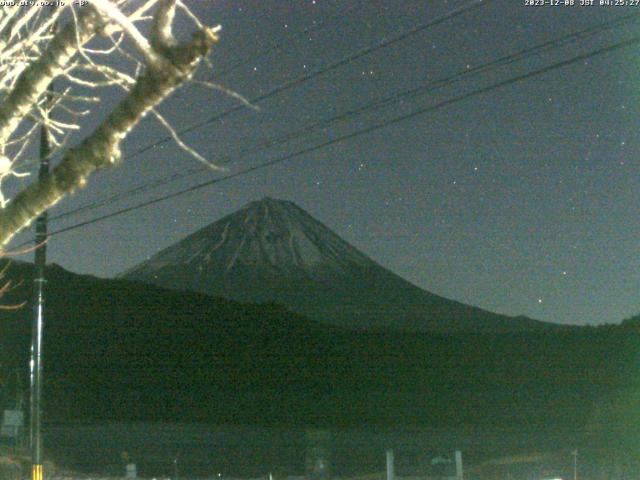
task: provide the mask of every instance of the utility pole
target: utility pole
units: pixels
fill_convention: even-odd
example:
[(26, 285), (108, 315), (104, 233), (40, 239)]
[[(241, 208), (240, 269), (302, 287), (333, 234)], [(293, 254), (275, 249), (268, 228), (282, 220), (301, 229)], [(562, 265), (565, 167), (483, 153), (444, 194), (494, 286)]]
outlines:
[(395, 473), (394, 456), (394, 452), (391, 448), (386, 451), (386, 480), (395, 480)]
[(458, 480), (463, 480), (464, 478), (463, 467), (462, 457), (462, 453), (460, 450), (456, 450), (455, 452), (456, 478)]
[(572, 452), (572, 456), (574, 457), (574, 480), (577, 480), (577, 476), (578, 460), (578, 450), (576, 449)]
[[(42, 347), (44, 320), (46, 247), (47, 233), (47, 213), (46, 211), (36, 218), (35, 231), (34, 286), (34, 305), (32, 323), (31, 354), (30, 365), (30, 388), (31, 392), (30, 413), (30, 444), (32, 467), (32, 480), (44, 480), (43, 467), (41, 429), (41, 419), (42, 409), (41, 405), (42, 387)], [(40, 132), (40, 162), (38, 179), (41, 183), (49, 179), (51, 145), (47, 123), (45, 117)], [(52, 102), (54, 85), (52, 81), (47, 90), (44, 116), (48, 115)]]

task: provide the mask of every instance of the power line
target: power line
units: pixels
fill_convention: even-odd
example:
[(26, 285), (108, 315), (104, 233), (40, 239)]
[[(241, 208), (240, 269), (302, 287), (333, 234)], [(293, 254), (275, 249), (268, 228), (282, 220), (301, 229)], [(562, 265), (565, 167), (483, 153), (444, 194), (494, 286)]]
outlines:
[[(485, 5), (493, 0), (473, 0), (466, 5), (453, 10), (427, 23), (414, 27), (389, 38), (385, 38), (377, 43), (314, 71), (282, 84), (265, 93), (250, 99), (250, 104), (256, 104), (315, 78), (377, 51), (399, 42), (411, 36), (443, 23), (475, 9)], [(177, 132), (180, 136), (222, 119), (229, 115), (245, 108), (244, 105), (238, 105), (223, 112), (212, 116), (205, 120), (185, 128)], [(131, 154), (127, 158), (131, 159), (149, 150), (172, 140), (173, 136), (169, 135), (144, 147)]]
[[(389, 95), (372, 103), (368, 103), (347, 111), (328, 119), (319, 120), (292, 132), (287, 133), (273, 140), (265, 139), (253, 147), (244, 148), (233, 154), (228, 154), (222, 157), (222, 161), (241, 158), (249, 154), (255, 154), (278, 145), (283, 144), (356, 115), (372, 110), (378, 109), (405, 98), (419, 96), (451, 85), (456, 82), (481, 73), (485, 73), (496, 67), (508, 65), (529, 56), (561, 47), (574, 40), (591, 36), (629, 21), (634, 21), (640, 19), (640, 13), (620, 17), (614, 20), (589, 27), (537, 45), (471, 68), (461, 70), (448, 76), (411, 89)], [(56, 220), (113, 203), (133, 195), (141, 193), (208, 170), (206, 167), (197, 167), (183, 172), (171, 174), (129, 190), (112, 195), (100, 201), (96, 201), (62, 213), (51, 218)]]
[(493, 84), (409, 113), (365, 128), (351, 133), (277, 158), (273, 160), (256, 165), (226, 176), (206, 181), (188, 188), (128, 207), (51, 232), (49, 237), (70, 231), (158, 203), (231, 179), (290, 160), (305, 154), (311, 153), (329, 146), (355, 138), (440, 109), (473, 97), (484, 94), (502, 87), (529, 79), (572, 64), (583, 61), (596, 56), (630, 47), (640, 43), (640, 37), (634, 37), (627, 40), (561, 61), (552, 64)]

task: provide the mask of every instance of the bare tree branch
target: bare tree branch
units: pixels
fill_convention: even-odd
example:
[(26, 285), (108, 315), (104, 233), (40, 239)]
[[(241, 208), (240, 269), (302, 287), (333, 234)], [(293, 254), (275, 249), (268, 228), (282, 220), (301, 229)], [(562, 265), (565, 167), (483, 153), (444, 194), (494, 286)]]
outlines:
[[(164, 43), (171, 38), (170, 29), (162, 21), (158, 21), (152, 35), (155, 57), (132, 87), (130, 91), (98, 128), (76, 147), (67, 151), (52, 172), (49, 180), (33, 183), (12, 199), (0, 213), (0, 245), (4, 245), (19, 231), (45, 210), (52, 206), (64, 196), (85, 185), (90, 174), (96, 170), (117, 164), (121, 158), (120, 143), (144, 116), (182, 84), (191, 78), (197, 66), (217, 40), (218, 28), (204, 28), (196, 32), (189, 43), (177, 45)], [(83, 13), (78, 20), (78, 28), (67, 28), (63, 35), (58, 34), (45, 54), (50, 61), (39, 61), (39, 68), (34, 70), (40, 83), (63, 72), (58, 59), (63, 65), (69, 62), (71, 54), (86, 37), (97, 31), (99, 18), (94, 14)], [(8, 138), (11, 128), (15, 128), (14, 112), (3, 105), (0, 109), (0, 143), (4, 135)], [(30, 93), (22, 95), (19, 101), (14, 98), (12, 105), (24, 112), (28, 111), (37, 100), (38, 87), (28, 85)], [(165, 12), (173, 2), (161, 2), (159, 12)], [(81, 41), (76, 43), (75, 34), (81, 35)], [(52, 58), (56, 58), (54, 67), (50, 63)]]
[(104, 24), (103, 20), (93, 8), (85, 8), (79, 17), (77, 24), (70, 23), (59, 33), (54, 37), (49, 47), (39, 58), (23, 71), (11, 93), (0, 105), (0, 153), (3, 153), (4, 146), (18, 126), (21, 121), (43, 95), (51, 81), (63, 72), (67, 64), (77, 51), (77, 37), (84, 43), (89, 40)]

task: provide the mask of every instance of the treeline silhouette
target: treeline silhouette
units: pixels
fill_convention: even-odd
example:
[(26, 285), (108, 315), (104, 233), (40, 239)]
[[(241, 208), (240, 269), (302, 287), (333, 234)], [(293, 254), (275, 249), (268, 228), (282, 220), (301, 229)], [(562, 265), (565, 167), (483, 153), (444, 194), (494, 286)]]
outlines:
[[(618, 400), (632, 398), (640, 378), (638, 359), (640, 317), (604, 327), (577, 327), (533, 333), (448, 335), (350, 331), (310, 321), (275, 305), (247, 305), (194, 293), (172, 291), (145, 285), (73, 274), (54, 265), (47, 269), (47, 309), (44, 340), (45, 412), (49, 422), (103, 420), (202, 421), (220, 424), (303, 425), (331, 428), (362, 425), (435, 426), (483, 425), (489, 428), (507, 426), (538, 430), (550, 427), (569, 431), (598, 432), (628, 423), (623, 420), (632, 406)], [(0, 352), (2, 364), (20, 372), (27, 389), (31, 305), (20, 310), (0, 312)], [(31, 297), (30, 267), (15, 263), (8, 275), (24, 282), (2, 299), (11, 302)]]

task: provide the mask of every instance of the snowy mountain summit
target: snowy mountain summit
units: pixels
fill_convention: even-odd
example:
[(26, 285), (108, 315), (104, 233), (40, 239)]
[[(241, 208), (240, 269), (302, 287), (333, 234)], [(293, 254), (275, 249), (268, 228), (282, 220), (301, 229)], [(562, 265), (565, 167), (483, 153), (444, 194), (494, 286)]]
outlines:
[(375, 264), (373, 262), (293, 203), (267, 197), (262, 200), (250, 203), (240, 210), (198, 231), (176, 244), (160, 252), (147, 261), (127, 272), (124, 277), (148, 277), (161, 276), (169, 268), (181, 269), (188, 266), (201, 277), (215, 277), (245, 274), (252, 270), (261, 275), (268, 274), (314, 275), (320, 272), (343, 272), (352, 267), (362, 267)]
[(410, 331), (513, 331), (543, 328), (549, 324), (520, 317), (514, 318), (495, 314), (443, 298), (419, 288), (385, 269), (352, 246), (292, 202), (268, 198), (254, 202), (192, 234), (121, 275), (125, 279), (158, 285), (166, 288), (192, 290), (240, 301), (280, 303), (292, 310), (317, 320), (350, 328), (379, 328)]

